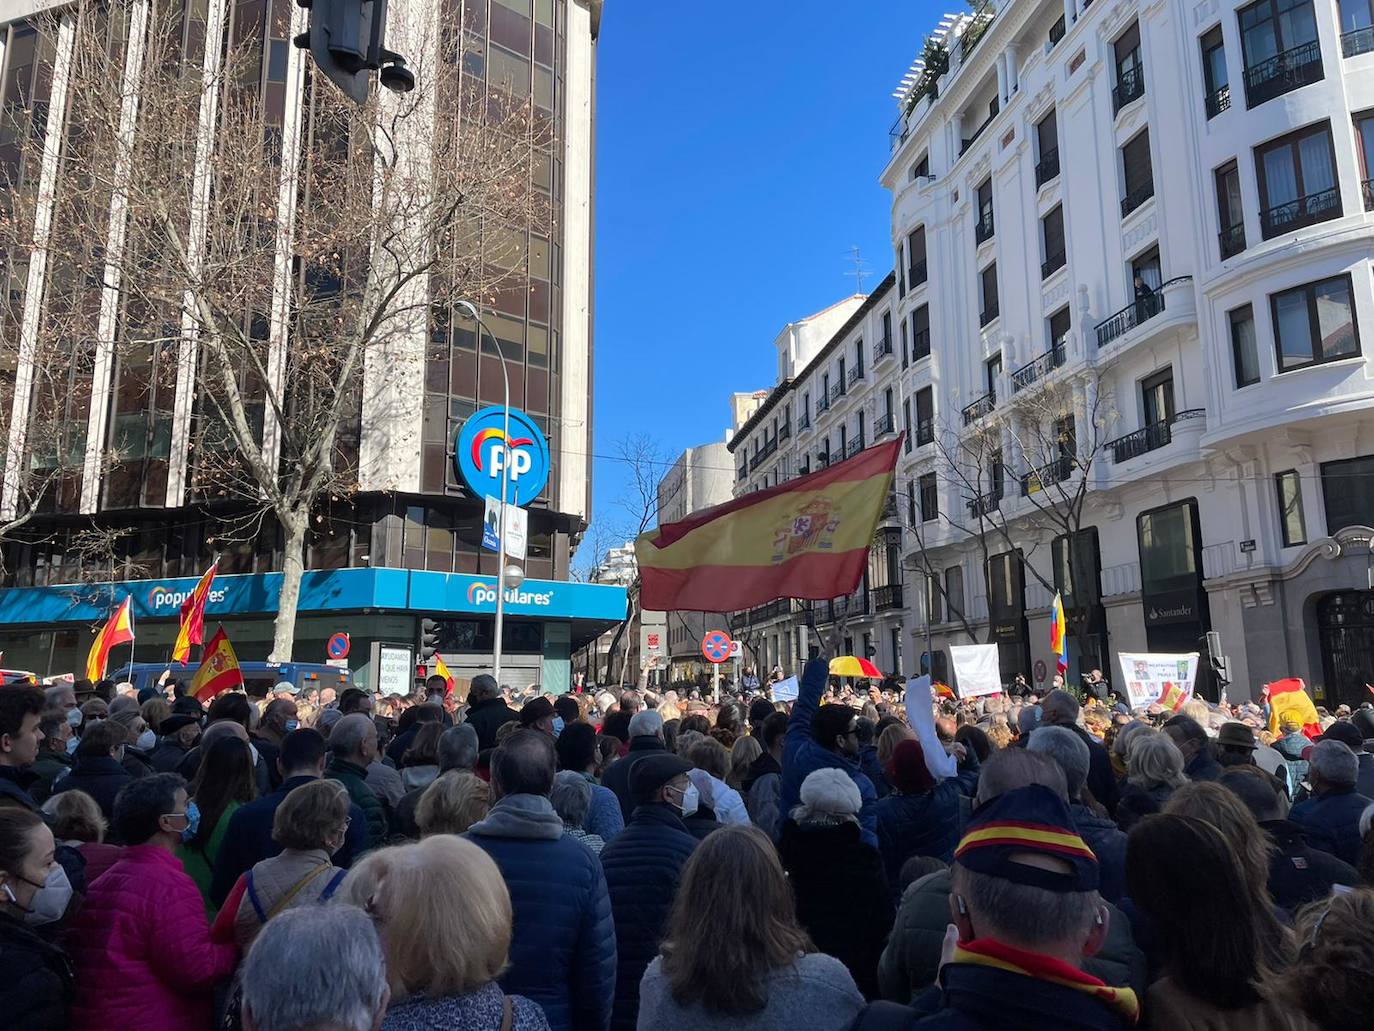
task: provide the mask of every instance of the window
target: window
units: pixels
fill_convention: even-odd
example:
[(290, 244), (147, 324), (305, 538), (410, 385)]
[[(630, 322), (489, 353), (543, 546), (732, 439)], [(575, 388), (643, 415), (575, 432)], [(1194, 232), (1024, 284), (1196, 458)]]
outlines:
[(1265, 239), (1325, 220), (1340, 217), (1342, 210), (1335, 170), (1335, 158), (1329, 122), (1323, 122), (1291, 134), (1255, 149), (1255, 157), (1260, 196), (1262, 234)]
[(920, 512), (922, 522), (929, 522), (938, 518), (938, 489), (936, 475), (932, 473), (927, 473), (919, 476), (918, 488)]
[(1150, 426), (1155, 424), (1172, 422), (1175, 413), (1174, 400), (1174, 387), (1171, 367), (1167, 368), (1141, 380), (1140, 384), (1143, 416), (1143, 425)]
[(1357, 458), (1321, 464), (1321, 477), (1328, 535), (1333, 535), (1348, 526), (1369, 524), (1374, 507), (1374, 454)]
[(916, 480), (908, 480), (907, 501), (907, 505), (908, 525), (914, 526), (917, 521), (916, 512)]
[(1305, 521), (1302, 503), (1301, 482), (1299, 474), (1293, 469), (1276, 474), (1275, 478), (1279, 509), (1281, 534), (1283, 546), (1289, 547), (1306, 543)]
[[(1061, 460), (1071, 462), (1076, 458), (1076, 420), (1074, 415), (1070, 413), (1057, 418), (1054, 423), (1055, 445), (1057, 452), (1057, 457)], [(1069, 475), (1066, 470), (1062, 476)]]
[[(1362, 188), (1363, 204), (1366, 210), (1374, 210), (1374, 112), (1365, 112), (1355, 116), (1354, 122), (1356, 131)], [(1370, 30), (1373, 36), (1374, 30)]]
[(1037, 163), (1035, 170), (1035, 178), (1037, 188), (1059, 176), (1059, 167), (1056, 111), (1052, 109), (1036, 126)]
[(965, 608), (964, 597), (964, 587), (962, 573), (962, 567), (958, 566), (947, 567), (944, 572), (945, 596), (947, 607), (953, 618), (962, 617)]
[(1043, 254), (1044, 258), (1041, 269), (1042, 279), (1046, 278), (1065, 265), (1066, 261), (1063, 214), (1063, 208), (1060, 204), (1050, 211), (1041, 221)]
[(922, 154), (911, 167), (909, 174), (911, 180), (926, 178), (930, 177), (929, 166), (929, 157), (928, 152)]
[(1204, 82), (1206, 115), (1209, 120), (1230, 107), (1229, 78), (1224, 48), (1222, 30), (1218, 24), (1201, 37), (1202, 62)]
[(892, 335), (892, 316), (890, 310), (882, 312), (881, 321), (881, 328), (882, 332), (879, 350), (879, 354), (884, 356), (892, 353), (893, 336)]
[(904, 452), (909, 454), (913, 447), (911, 417), (911, 399), (909, 397), (903, 399), (902, 408), (903, 428), (905, 436), (904, 439)]
[(1200, 538), (1195, 501), (1190, 500), (1141, 514), (1137, 525), (1143, 590), (1148, 595), (1196, 586), (1199, 572)]
[(843, 395), (846, 391), (846, 360), (844, 356), (840, 356), (837, 361), (837, 370), (836, 381), (833, 393), (831, 398), (836, 398)]
[(986, 391), (989, 396), (995, 396), (998, 381), (1001, 375), (1003, 366), (1001, 351), (985, 362), (985, 383)]
[(916, 392), (916, 425), (917, 445), (923, 445), (933, 442), (933, 387), (924, 387)]
[(1374, 5), (1368, 0), (1340, 0), (1339, 7), (1342, 53), (1344, 57), (1351, 57), (1374, 50)]
[(1237, 162), (1233, 160), (1217, 169), (1214, 173), (1218, 213), (1220, 258), (1224, 260), (1243, 251), (1246, 245), (1241, 202), (1241, 193)]
[(978, 221), (975, 227), (975, 241), (979, 245), (992, 237), (994, 232), (992, 187), (990, 178), (977, 188), (976, 195), (976, 201)]
[(1116, 84), (1112, 92), (1113, 114), (1119, 112), (1121, 108), (1143, 96), (1145, 88), (1143, 68), (1140, 51), (1140, 35), (1138, 22), (1133, 24), (1113, 43), (1116, 68)]
[(1272, 295), (1271, 304), (1279, 373), (1354, 356), (1360, 353), (1358, 331), (1354, 321), (1350, 278), (1347, 274)]
[(1238, 11), (1238, 15), (1245, 69), (1244, 79), (1248, 106), (1252, 107), (1323, 78), (1320, 48), (1312, 0), (1260, 0)]
[(1066, 608), (1078, 608), (1098, 604), (1100, 600), (1100, 548), (1097, 529), (1089, 526), (1070, 537), (1066, 534), (1055, 537), (1052, 543), (1052, 562), (1055, 589), (1062, 594)]
[(996, 267), (995, 261), (980, 272), (980, 326), (985, 326), (999, 315)]
[(915, 362), (930, 355), (930, 333), (929, 310), (928, 305), (921, 305), (913, 311), (911, 320), (912, 330), (912, 361)]
[(987, 561), (988, 598), (990, 614), (1018, 613), (1024, 610), (1024, 572), (1021, 553), (1017, 550), (992, 556)]
[(910, 361), (910, 353), (908, 331), (906, 320), (904, 318), (900, 324), (901, 355), (902, 369), (908, 368)]
[(908, 235), (907, 246), (909, 265), (908, 279), (910, 287), (913, 288), (926, 282), (927, 278), (927, 261), (924, 226), (920, 226)]
[(1235, 380), (1238, 389), (1259, 382), (1260, 378), (1254, 317), (1252, 307), (1248, 304), (1230, 312), (1227, 317), (1229, 321)]
[(1154, 187), (1149, 142), (1149, 133), (1147, 128), (1138, 134), (1121, 148), (1124, 185), (1124, 196), (1121, 203), (1121, 212), (1123, 218), (1139, 207), (1154, 195)]
[(854, 359), (851, 382), (861, 380), (864, 374), (864, 349), (862, 337), (855, 340), (854, 353)]
[(1054, 362), (1056, 366), (1063, 363), (1067, 336), (1071, 329), (1071, 310), (1069, 306), (1065, 306), (1051, 315), (1048, 320), (1048, 332), (1050, 344), (1050, 348), (1054, 353)]
[(926, 580), (929, 623), (936, 624), (944, 622), (941, 610), (941, 597), (938, 577), (927, 575)]

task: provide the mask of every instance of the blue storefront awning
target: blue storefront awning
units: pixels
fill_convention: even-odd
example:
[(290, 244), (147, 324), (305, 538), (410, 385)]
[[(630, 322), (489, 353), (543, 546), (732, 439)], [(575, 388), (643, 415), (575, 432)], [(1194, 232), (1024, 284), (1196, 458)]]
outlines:
[[(303, 575), (298, 610), (301, 614), (370, 610), (434, 615), (495, 614), (496, 578), (387, 568), (308, 571)], [(0, 589), (0, 625), (89, 624), (102, 621), (125, 596), (131, 597), (135, 619), (175, 618), (195, 587), (197, 577), (92, 584)], [(518, 589), (506, 591), (506, 613), (512, 616), (618, 622), (626, 616), (627, 590), (618, 586), (527, 579)], [(206, 606), (207, 618), (275, 614), (282, 573), (217, 575)]]

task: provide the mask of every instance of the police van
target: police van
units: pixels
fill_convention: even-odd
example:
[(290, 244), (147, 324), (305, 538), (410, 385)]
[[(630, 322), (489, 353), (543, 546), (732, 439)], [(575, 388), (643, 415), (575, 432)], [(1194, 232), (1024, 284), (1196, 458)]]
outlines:
[[(252, 697), (264, 697), (271, 693), (276, 684), (283, 681), (293, 684), (299, 690), (333, 688), (337, 694), (354, 685), (350, 669), (319, 663), (297, 662), (278, 663), (245, 661), (240, 663), (247, 694)], [(156, 686), (169, 666), (164, 663), (136, 663), (131, 666), (127, 664), (109, 673), (107, 677), (117, 683), (126, 681), (132, 683), (136, 690)], [(197, 667), (173, 664), (168, 681), (183, 681), (188, 689)]]

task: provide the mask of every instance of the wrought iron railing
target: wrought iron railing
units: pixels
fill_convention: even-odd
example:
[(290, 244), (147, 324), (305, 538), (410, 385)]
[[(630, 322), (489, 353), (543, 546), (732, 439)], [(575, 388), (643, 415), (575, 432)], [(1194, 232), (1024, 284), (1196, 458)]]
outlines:
[(1149, 181), (1128, 193), (1121, 201), (1121, 214), (1124, 218), (1154, 196), (1154, 189), (1153, 177)]
[(908, 271), (908, 285), (910, 289), (920, 285), (927, 281), (927, 261), (923, 259), (910, 265)]
[(1361, 184), (1363, 205), (1366, 211), (1374, 210), (1374, 179), (1364, 179)]
[(1075, 459), (1069, 455), (1064, 455), (1040, 467), (1025, 474), (1020, 478), (1021, 492), (1022, 496), (1028, 496), (1043, 490), (1049, 486), (1066, 480), (1072, 475), (1075, 465)]
[(993, 211), (990, 209), (983, 213), (975, 226), (975, 238), (976, 244), (981, 244), (992, 238), (994, 234), (994, 222)]
[(1145, 82), (1143, 70), (1143, 66), (1136, 65), (1121, 72), (1116, 85), (1112, 91), (1113, 114), (1118, 113), (1121, 108), (1143, 96), (1145, 91)]
[(892, 413), (885, 412), (879, 414), (874, 421), (874, 440), (895, 432), (895, 421)]
[(809, 411), (801, 411), (798, 416), (797, 425), (798, 432), (805, 430), (810, 429), (812, 424), (811, 416)]
[(1238, 223), (1221, 230), (1218, 235), (1221, 259), (1225, 260), (1245, 250), (1246, 246), (1245, 232), (1243, 223)]
[(1365, 26), (1342, 34), (1341, 38), (1342, 52), (1343, 56), (1347, 58), (1374, 51), (1374, 26)]
[(824, 392), (821, 392), (816, 403), (816, 408), (818, 415), (828, 410), (831, 405), (830, 396)]
[(932, 443), (934, 439), (934, 435), (933, 418), (917, 420), (915, 437), (917, 446), (923, 446)]
[(1044, 261), (1041, 266), (1041, 272), (1042, 280), (1048, 277), (1066, 264), (1066, 256), (1065, 252), (1061, 250)]
[(964, 426), (970, 425), (993, 411), (996, 405), (996, 398), (995, 391), (991, 390), (960, 410)]
[(1062, 338), (1055, 342), (1051, 349), (1014, 371), (1010, 378), (1012, 393), (1018, 392), (1030, 386), (1064, 364), (1066, 357), (1066, 343)]
[(1059, 157), (1057, 148), (1051, 148), (1041, 153), (1040, 161), (1035, 165), (1035, 180), (1037, 189), (1060, 175)]
[(1338, 187), (1333, 187), (1286, 202), (1261, 213), (1261, 227), (1265, 239), (1323, 221), (1339, 217), (1342, 212)]
[(1215, 117), (1230, 107), (1231, 101), (1229, 83), (1221, 86), (1206, 96), (1205, 101), (1206, 112), (1208, 119)]
[(859, 435), (853, 440), (849, 442), (844, 453), (846, 458), (855, 456), (865, 448), (865, 441), (863, 435)]
[(1172, 441), (1172, 427), (1180, 422), (1205, 417), (1205, 409), (1190, 409), (1175, 414), (1172, 419), (1158, 421), (1109, 442), (1107, 446), (1111, 451), (1113, 464), (1119, 464), (1166, 446)]
[(1253, 107), (1298, 88), (1320, 80), (1323, 75), (1319, 40), (1315, 39), (1286, 50), (1245, 69), (1244, 80), (1248, 107)]
[(873, 360), (875, 364), (879, 361), (894, 354), (894, 346), (891, 337), (885, 337), (876, 342), (873, 349)]
[(741, 481), (747, 479), (749, 466), (748, 460), (746, 459), (741, 462), (738, 468), (738, 480)]
[(980, 314), (980, 328), (986, 326), (999, 316), (1000, 313), (998, 303), (993, 300)]
[(849, 370), (848, 384), (852, 386), (860, 382), (864, 377), (864, 366), (857, 364)]
[(1051, 48), (1056, 45), (1061, 41), (1066, 33), (1066, 24), (1064, 15), (1060, 15), (1049, 31), (1048, 37)]
[(1164, 289), (1176, 283), (1191, 280), (1191, 276), (1181, 276), (1171, 280), (1162, 285), (1160, 289), (1141, 295), (1124, 308), (1101, 322), (1095, 328), (1097, 345), (1100, 349), (1126, 333), (1157, 315), (1165, 309)]
[(911, 361), (915, 361), (929, 356), (930, 350), (931, 330), (927, 328), (913, 333)]
[(1002, 488), (998, 486), (969, 500), (967, 504), (971, 517), (976, 518), (986, 517), (999, 509), (1003, 493)]
[(783, 422), (779, 427), (777, 438), (779, 442), (790, 438), (792, 433), (790, 424), (787, 422)]
[(903, 588), (901, 584), (890, 584), (872, 588), (870, 593), (875, 611), (880, 611), (902, 607), (903, 601)]
[(831, 385), (830, 392), (830, 398), (831, 402), (835, 402), (847, 392), (847, 386), (845, 381), (842, 377), (839, 381)]

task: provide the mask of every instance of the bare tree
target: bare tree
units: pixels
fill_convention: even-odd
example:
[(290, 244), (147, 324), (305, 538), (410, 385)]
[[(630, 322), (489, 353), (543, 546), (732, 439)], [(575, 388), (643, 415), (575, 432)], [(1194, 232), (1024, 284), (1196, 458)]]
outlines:
[[(615, 503), (623, 522), (613, 523), (626, 529), (623, 539), (633, 541), (655, 523), (658, 509), (657, 486), (663, 471), (669, 465), (665, 451), (657, 441), (645, 434), (635, 434), (618, 441), (615, 446), (616, 457), (628, 470), (629, 478), (624, 491)], [(627, 631), (639, 612), (641, 579), (637, 566), (627, 586), (627, 614), (613, 633), (606, 659), (606, 679), (610, 682), (615, 666), (615, 658)], [(627, 644), (620, 659), (620, 679), (617, 683), (623, 683), (631, 649)]]
[[(281, 535), (283, 581), (277, 608), (272, 654), (283, 660), (291, 655), (300, 584), (312, 522), (323, 520), (320, 508), (357, 492), (361, 480), (385, 490), (385, 450), (408, 443), (401, 426), (419, 422), (400, 400), (425, 372), (426, 342), (454, 331), (450, 304), (460, 298), (491, 306), (504, 291), (525, 290), (526, 227), (546, 234), (551, 218), (545, 198), (530, 187), (533, 144), (550, 131), (522, 97), (463, 75), (461, 32), (441, 30), (436, 11), (405, 30), (418, 87), (404, 97), (384, 92), (359, 109), (317, 74), (302, 53), (291, 52), (287, 87), (305, 98), (300, 117), (281, 116), (258, 89), (262, 32), (210, 22), (203, 51), (184, 54), (179, 20), (153, 15), (143, 32), (132, 0), (87, 1), (52, 18), (43, 31), (57, 35), (75, 23), (69, 114), (83, 143), (65, 154), (57, 201), (68, 231), (53, 235), (50, 262), (94, 270), (97, 295), (112, 291), (129, 312), (121, 332), (97, 337), (96, 364), (136, 353), (173, 353), (162, 388), (177, 394), (170, 451), (190, 453), (184, 477), (169, 476), (168, 503), (224, 504), (231, 512), (225, 538), (256, 536), (270, 521)], [(88, 305), (50, 302), (42, 335), (55, 347), (76, 338)], [(127, 46), (111, 45), (111, 10), (128, 24)], [(11, 229), (33, 224), (34, 203), (16, 205)], [(96, 473), (121, 459), (114, 446), (93, 465)], [(363, 440), (359, 421), (364, 410), (376, 440)]]

